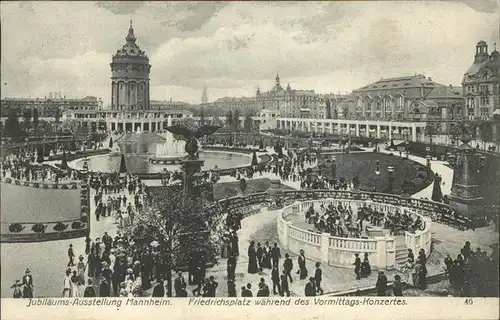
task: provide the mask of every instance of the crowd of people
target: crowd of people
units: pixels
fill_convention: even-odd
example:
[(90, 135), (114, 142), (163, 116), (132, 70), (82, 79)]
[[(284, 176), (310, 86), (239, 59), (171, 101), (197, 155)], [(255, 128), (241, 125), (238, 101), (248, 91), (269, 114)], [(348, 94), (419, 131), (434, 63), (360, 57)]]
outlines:
[(385, 229), (389, 229), (390, 235), (397, 235), (404, 231), (422, 230), (425, 224), (419, 215), (415, 218), (406, 212), (401, 213), (399, 210), (384, 212), (375, 209), (370, 206), (365, 205), (354, 212), (350, 206), (339, 202), (337, 206), (331, 203), (326, 206), (321, 204), (319, 210), (315, 210), (314, 206), (310, 206), (305, 213), (305, 217), (306, 223), (314, 225), (316, 231), (328, 233), (332, 236), (358, 238), (366, 235), (366, 227), (377, 227)]
[(448, 254), (444, 261), (445, 269), (448, 276), (451, 287), (451, 294), (455, 296), (465, 296), (494, 297), (498, 295), (498, 287), (499, 283), (498, 272), (499, 263), (498, 259), (499, 255), (499, 249), (498, 244), (495, 244), (490, 254), (480, 248), (473, 249), (469, 241), (466, 241), (455, 260)]

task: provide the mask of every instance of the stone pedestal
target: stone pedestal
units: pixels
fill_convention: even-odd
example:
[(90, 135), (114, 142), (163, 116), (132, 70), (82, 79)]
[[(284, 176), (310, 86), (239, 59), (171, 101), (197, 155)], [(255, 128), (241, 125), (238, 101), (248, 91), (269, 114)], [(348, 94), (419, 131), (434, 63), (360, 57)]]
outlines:
[(192, 195), (196, 193), (196, 180), (198, 179), (198, 175), (201, 171), (201, 167), (204, 165), (204, 160), (196, 159), (185, 159), (181, 161), (183, 172), (183, 189), (186, 195)]
[(483, 217), (484, 213), (484, 200), (480, 193), (479, 187), (472, 173), (479, 168), (479, 159), (475, 156), (476, 150), (467, 143), (464, 143), (461, 147), (454, 166), (454, 175), (450, 198), (450, 206), (456, 210), (460, 214), (468, 217), (474, 219)]

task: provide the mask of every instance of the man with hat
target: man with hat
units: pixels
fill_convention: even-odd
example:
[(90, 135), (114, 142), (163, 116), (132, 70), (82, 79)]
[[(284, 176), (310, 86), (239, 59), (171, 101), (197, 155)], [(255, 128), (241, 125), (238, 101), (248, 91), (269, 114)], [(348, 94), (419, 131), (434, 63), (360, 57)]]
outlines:
[(310, 277), (308, 282), (305, 287), (305, 296), (316, 296), (316, 290), (315, 279), (314, 277)]
[(16, 280), (14, 285), (13, 286), (14, 290), (13, 294), (13, 298), (22, 298), (22, 293), (20, 289), (19, 290), (20, 285), (21, 287), (20, 280)]

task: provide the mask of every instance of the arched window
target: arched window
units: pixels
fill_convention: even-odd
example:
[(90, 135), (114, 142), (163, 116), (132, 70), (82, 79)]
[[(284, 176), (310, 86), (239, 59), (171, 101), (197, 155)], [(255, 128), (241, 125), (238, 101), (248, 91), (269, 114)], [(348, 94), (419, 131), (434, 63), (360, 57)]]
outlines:
[(396, 106), (397, 110), (403, 110), (403, 103), (404, 99), (402, 95), (398, 95), (396, 98)]

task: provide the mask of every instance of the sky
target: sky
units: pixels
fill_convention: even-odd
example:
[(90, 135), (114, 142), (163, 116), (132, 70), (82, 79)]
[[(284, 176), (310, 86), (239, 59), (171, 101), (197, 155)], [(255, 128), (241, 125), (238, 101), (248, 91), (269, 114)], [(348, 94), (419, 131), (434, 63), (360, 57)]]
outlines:
[(282, 84), (298, 89), (313, 89), (319, 93), (346, 93), (382, 78), (423, 74), (442, 84), (460, 85), (463, 74), (472, 63), (476, 42), (484, 39), (492, 52), (494, 42), (500, 43), (499, 0), (462, 1), (376, 2), (129, 2), (110, 1), (90, 2), (25, 2), (1, 1), (1, 69), (2, 97), (45, 97), (51, 92), (60, 92), (68, 98), (95, 96), (102, 98), (105, 106), (110, 102), (110, 65), (112, 54), (123, 46), (131, 18), (138, 44), (151, 60), (150, 95), (153, 100), (170, 100), (199, 103), (206, 85), (210, 102), (221, 97), (254, 96), (257, 88), (265, 92), (273, 87), (275, 75), (279, 73)]

